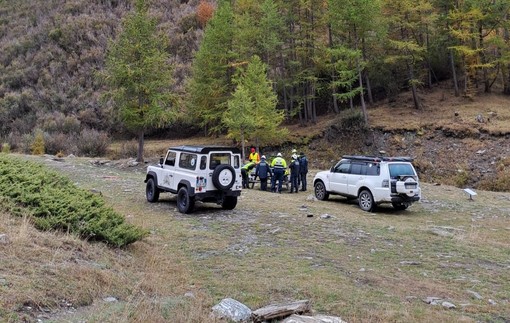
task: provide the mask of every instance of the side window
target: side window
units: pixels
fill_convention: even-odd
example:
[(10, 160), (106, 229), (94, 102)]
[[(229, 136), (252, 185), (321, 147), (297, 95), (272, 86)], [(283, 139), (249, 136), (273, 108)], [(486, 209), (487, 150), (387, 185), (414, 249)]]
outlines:
[(351, 169), (350, 173), (353, 174), (358, 174), (356, 175), (362, 174), (362, 164), (357, 163), (353, 163), (352, 165), (351, 163)]
[(236, 170), (237, 169), (240, 167), (240, 159), (238, 155), (234, 155), (234, 162), (233, 166)]
[(166, 159), (164, 164), (168, 166), (175, 166), (176, 154), (176, 152), (170, 151), (167, 155)]
[(349, 173), (350, 168), (351, 164), (347, 162), (348, 163), (342, 163), (340, 164), (335, 168), (335, 172), (342, 173)]
[(370, 163), (367, 165), (366, 174), (367, 175), (376, 176), (380, 174), (380, 168), (378, 163)]
[(208, 156), (202, 156), (201, 158), (200, 165), (200, 169), (202, 170), (206, 169), (207, 157)]
[(197, 155), (193, 154), (185, 153), (181, 153), (179, 161), (179, 167), (187, 169), (194, 170), (196, 169), (197, 159)]

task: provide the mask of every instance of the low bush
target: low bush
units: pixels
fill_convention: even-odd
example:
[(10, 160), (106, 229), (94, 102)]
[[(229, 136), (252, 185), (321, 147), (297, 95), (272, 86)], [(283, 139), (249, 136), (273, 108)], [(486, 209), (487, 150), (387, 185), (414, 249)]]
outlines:
[(102, 241), (114, 246), (119, 247), (135, 242), (145, 236), (146, 232), (139, 228), (125, 222), (124, 218), (105, 205), (104, 200), (99, 196), (78, 188), (68, 179), (55, 172), (48, 170), (44, 166), (7, 155), (0, 155), (0, 205), (8, 211), (16, 215), (29, 215), (38, 229), (45, 230), (59, 230), (76, 234), (81, 237), (90, 240)]
[(37, 130), (35, 133), (33, 141), (31, 145), (31, 151), (33, 155), (43, 155), (45, 152), (45, 145), (44, 134), (41, 130)]
[(67, 154), (76, 153), (75, 137), (68, 134), (62, 133), (61, 132), (57, 133), (45, 134), (45, 143), (46, 153), (54, 155), (60, 152)]
[(110, 139), (105, 132), (100, 132), (96, 130), (92, 129), (85, 129), (81, 131), (81, 132), (76, 144), (79, 154), (84, 156), (95, 157), (102, 156), (106, 155), (108, 148), (110, 144)]
[(10, 153), (10, 145), (8, 143), (4, 143), (0, 145), (1, 149), (1, 152), (6, 154)]

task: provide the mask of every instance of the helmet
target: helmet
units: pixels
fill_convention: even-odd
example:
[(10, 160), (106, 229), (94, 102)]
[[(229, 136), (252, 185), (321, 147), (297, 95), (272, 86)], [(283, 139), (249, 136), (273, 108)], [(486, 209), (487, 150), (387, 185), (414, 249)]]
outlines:
[(279, 153), (277, 153), (277, 157), (282, 157), (282, 155), (279, 151)]
[(296, 149), (292, 149), (292, 153), (295, 154), (297, 153), (297, 150)]
[(266, 159), (266, 157), (267, 156), (263, 155), (262, 154), (261, 159)]
[(296, 160), (297, 159), (297, 155), (295, 154), (293, 154), (292, 157), (292, 159)]

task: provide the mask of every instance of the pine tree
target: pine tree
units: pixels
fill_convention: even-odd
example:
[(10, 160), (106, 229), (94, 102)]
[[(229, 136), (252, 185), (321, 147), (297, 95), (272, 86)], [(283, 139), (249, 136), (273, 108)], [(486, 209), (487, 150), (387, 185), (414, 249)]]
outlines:
[(131, 13), (123, 20), (121, 33), (116, 41), (112, 43), (107, 54), (105, 78), (111, 89), (110, 94), (115, 102), (117, 115), (126, 129), (138, 134), (138, 144), (137, 161), (143, 162), (144, 133), (149, 129), (161, 126), (170, 120), (173, 114), (168, 108), (175, 100), (168, 87), (172, 84), (172, 66), (168, 64), (168, 55), (165, 50), (166, 46), (165, 37), (157, 34), (157, 21), (148, 15), (148, 7), (144, 0), (136, 0), (135, 7), (135, 12)]
[(192, 69), (192, 77), (188, 85), (188, 108), (190, 117), (203, 127), (208, 134), (219, 134), (222, 130), (222, 126), (221, 119), (228, 100), (233, 87), (231, 79), (233, 72), (233, 67), (231, 66), (233, 59), (232, 51), (233, 33), (232, 27), (233, 17), (230, 1), (224, 0), (219, 2), (218, 7), (212, 18), (208, 21), (200, 47), (194, 59)]
[(234, 78), (236, 89), (231, 99), (229, 100), (227, 109), (223, 116), (223, 123), (228, 129), (228, 136), (232, 138), (239, 138), (242, 144), (243, 153), (245, 140), (251, 141), (256, 146), (279, 143), (287, 133), (287, 129), (280, 126), (284, 118), (283, 110), (276, 110), (277, 98), (266, 75), (266, 66), (256, 54), (246, 66), (240, 66)]

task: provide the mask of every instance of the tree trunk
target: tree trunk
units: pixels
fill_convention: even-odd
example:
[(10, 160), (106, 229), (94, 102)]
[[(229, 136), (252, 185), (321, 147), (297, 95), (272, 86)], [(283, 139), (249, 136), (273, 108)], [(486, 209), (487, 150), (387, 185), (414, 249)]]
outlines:
[[(483, 66), (486, 62), (486, 59), (484, 47), (483, 28), (482, 23), (479, 23), (479, 31), (478, 29), (479, 37), (479, 46), (481, 50), (480, 53), (480, 59)], [(486, 93), (490, 93), (491, 91), (490, 86), (490, 82), (487, 69), (486, 66), (482, 67), (483, 74), (484, 92)]]
[(450, 62), (452, 73), (452, 77), (454, 88), (456, 98), (457, 97), (460, 95), (459, 91), (459, 87), (457, 77), (455, 65), (455, 63), (452, 50), (449, 50), (449, 54)]
[(409, 73), (409, 77), (412, 83), (411, 84), (412, 93), (413, 97), (413, 101), (415, 109), (420, 109), (421, 107), (417, 92), (417, 88), (415, 83), (414, 80), (414, 70), (412, 64), (407, 63)]
[(246, 161), (245, 154), (245, 145), (244, 132), (242, 129), (240, 135), (241, 143), (241, 147), (242, 159), (241, 163), (244, 163), (245, 159)]
[(365, 73), (365, 80), (367, 92), (369, 103), (371, 105), (375, 104), (374, 103), (372, 92), (371, 88), (370, 81), (368, 74), (369, 73)]
[(145, 131), (141, 130), (138, 135), (138, 146), (137, 157), (136, 161), (139, 162), (144, 162), (143, 154), (144, 148), (144, 132)]
[(365, 124), (368, 128), (369, 125), (369, 120), (367, 111), (365, 103), (363, 90), (362, 75), (362, 74), (358, 67), (358, 76), (361, 89), (360, 97), (362, 113), (363, 113)]

